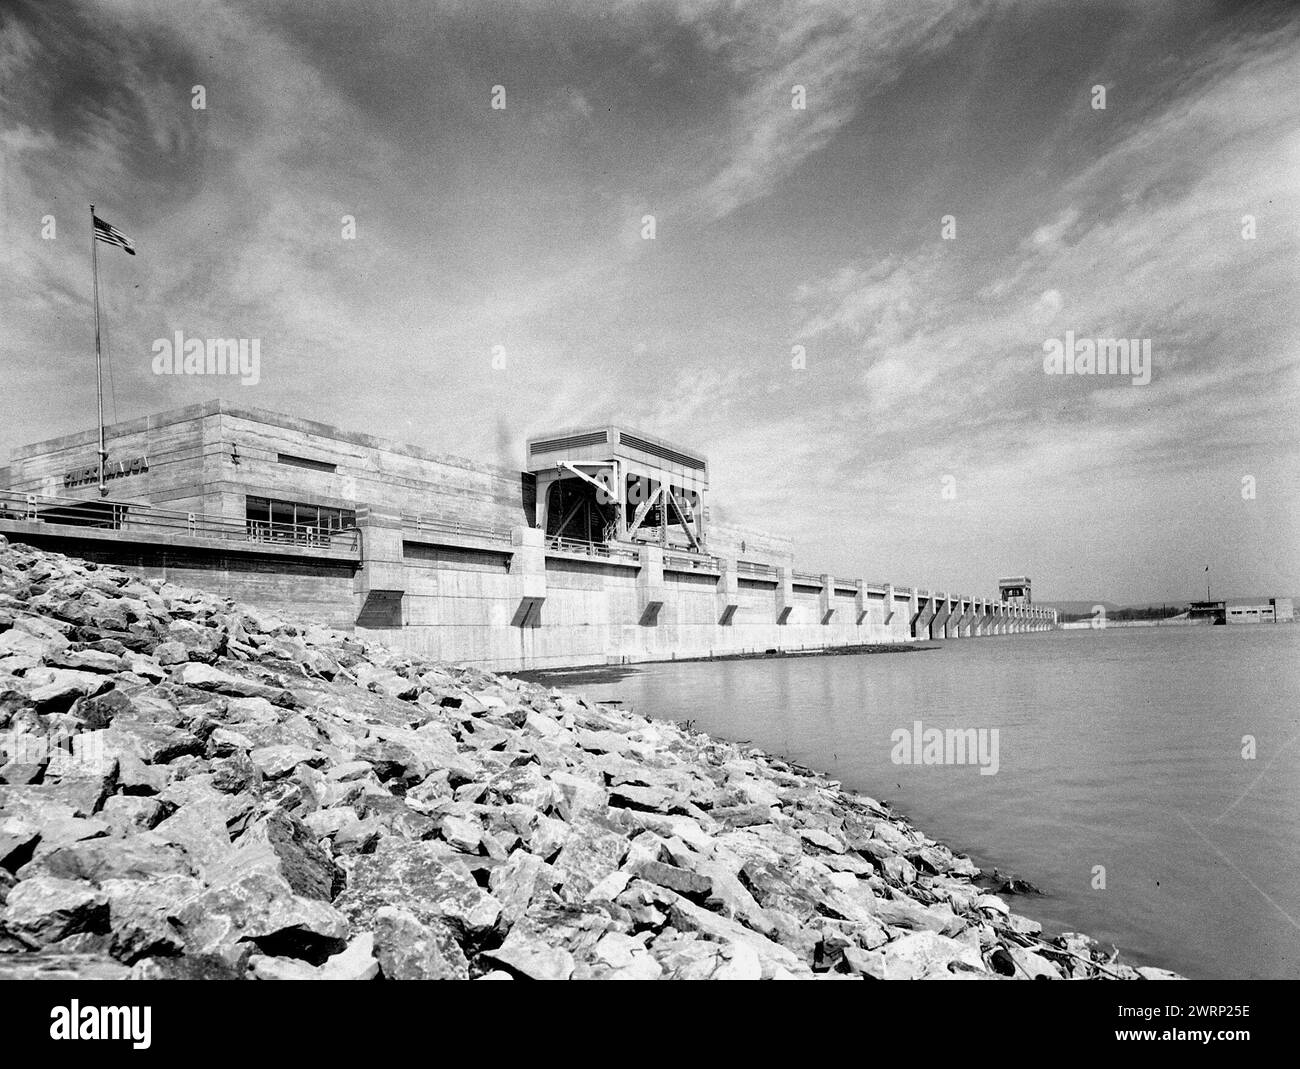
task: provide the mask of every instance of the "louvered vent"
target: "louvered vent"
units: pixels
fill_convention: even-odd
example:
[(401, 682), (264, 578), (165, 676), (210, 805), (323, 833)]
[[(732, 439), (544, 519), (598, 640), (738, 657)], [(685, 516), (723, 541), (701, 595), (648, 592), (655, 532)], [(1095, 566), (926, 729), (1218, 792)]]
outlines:
[(592, 445), (603, 444), (607, 441), (607, 431), (593, 432), (554, 439), (532, 442), (529, 448), (530, 455), (576, 448)]
[(639, 450), (667, 461), (691, 468), (705, 470), (705, 462), (701, 459), (687, 455), (666, 447), (655, 444), (626, 433), (620, 433), (620, 441), (625, 446)]

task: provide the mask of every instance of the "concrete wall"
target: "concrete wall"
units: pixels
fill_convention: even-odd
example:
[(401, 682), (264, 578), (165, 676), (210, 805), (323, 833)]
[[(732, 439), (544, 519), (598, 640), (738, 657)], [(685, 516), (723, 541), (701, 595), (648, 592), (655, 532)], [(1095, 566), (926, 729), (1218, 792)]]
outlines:
[(198, 587), (300, 619), (354, 631), (431, 658), (508, 669), (662, 660), (751, 652), (807, 650), (881, 643), (937, 641), (1051, 628), (1048, 610), (1025, 610), (982, 600), (929, 594), (824, 576), (816, 582), (795, 582), (788, 568), (761, 577), (738, 572), (731, 561), (719, 568), (667, 566), (658, 547), (642, 547), (638, 558), (596, 559), (545, 550), (540, 530), (516, 527), (509, 543), (484, 539), (475, 544), (449, 545), (438, 536), (405, 528), (389, 514), (363, 510), (359, 549), (276, 547), (233, 541), (204, 545), (203, 536), (133, 531), (90, 531), (56, 524), (0, 519), (0, 534), (79, 557), (118, 564), (138, 573)]
[[(241, 459), (237, 473), (227, 458), (216, 478), (226, 515), (242, 517), (245, 494), (354, 509), (362, 504), (456, 523), (494, 527), (505, 531), (526, 521), (522, 501), (522, 473), (449, 455), (435, 454), (368, 436), (270, 414), (224, 410), (213, 415), (211, 433), (216, 442), (237, 446)], [(281, 454), (336, 465), (333, 472), (319, 471), (279, 461)]]
[[(149, 470), (110, 482), (108, 498), (243, 521), (247, 495), (355, 510), (358, 530), (322, 545), (296, 539), (280, 546), (252, 540), (243, 524), (157, 528), (163, 517), (133, 509), (130, 530), (74, 528), (29, 515), (12, 501), (0, 514), (0, 533), (200, 587), (309, 621), (357, 630), (430, 657), (500, 668), (544, 667), (972, 637), (1050, 627), (1043, 613), (934, 591), (921, 595), (885, 584), (796, 572), (792, 540), (723, 520), (715, 507), (709, 523), (708, 556), (663, 552), (655, 545), (594, 547), (584, 554), (548, 549), (527, 508), (531, 475), (290, 417), (212, 402), (109, 427), (108, 448), (115, 459), (149, 456)], [(50, 497), (98, 500), (97, 485), (64, 488), (63, 473), (96, 463), (97, 431), (88, 431), (16, 450), (9, 471), (12, 489)]]
[(355, 628), (357, 613), (353, 584), (355, 566), (345, 561), (299, 560), (248, 553), (161, 546), (130, 545), (109, 540), (41, 535), (13, 531), (0, 524), (0, 534), (68, 555), (122, 567), (136, 575), (165, 579), (177, 584), (207, 590), (232, 599), (286, 614), (305, 622), (349, 630)]
[[(504, 531), (532, 520), (525, 513), (524, 474), (515, 470), (428, 451), (279, 414), (235, 407), (220, 400), (110, 426), (105, 433), (111, 459), (149, 458), (149, 471), (108, 482), (109, 500), (148, 503), (159, 508), (244, 519), (245, 496), (268, 497), (347, 509), (366, 505)], [(99, 500), (97, 484), (65, 488), (64, 473), (97, 464), (98, 433), (91, 430), (16, 449), (8, 469), (7, 488), (18, 492), (83, 500)], [(279, 461), (282, 454), (335, 466), (335, 471), (322, 471)]]
[(652, 622), (646, 620), (638, 583), (639, 565), (548, 556), (544, 561), (545, 597), (536, 618), (518, 624), (518, 585), (505, 555), (406, 543), (404, 550), (406, 566), (401, 628), (360, 629), (397, 646), (429, 657), (501, 668), (543, 667), (696, 657), (773, 649), (790, 650), (909, 641), (906, 612), (896, 612), (890, 624), (884, 624), (884, 593), (868, 597), (866, 617), (858, 624), (856, 595), (836, 594), (830, 623), (823, 625), (820, 592), (796, 589), (793, 607), (785, 625), (776, 623), (777, 585), (741, 579), (736, 592), (737, 606), (728, 624), (720, 623), (718, 575), (663, 570), (663, 604)]
[[(204, 422), (207, 406), (195, 406), (114, 425), (107, 446), (111, 459), (126, 460), (147, 455), (149, 471), (109, 481), (107, 497), (111, 500), (153, 503), (156, 507), (188, 511), (206, 511), (215, 500), (203, 474), (208, 470)], [(65, 488), (65, 473), (98, 464), (98, 431), (85, 431), (14, 450), (8, 470), (8, 488), (18, 492), (80, 500), (100, 500), (97, 483)]]
[(794, 548), (792, 539), (780, 536), (752, 527), (725, 521), (718, 518), (718, 510), (714, 509), (708, 523), (708, 551), (715, 555), (727, 558), (780, 566), (794, 566)]

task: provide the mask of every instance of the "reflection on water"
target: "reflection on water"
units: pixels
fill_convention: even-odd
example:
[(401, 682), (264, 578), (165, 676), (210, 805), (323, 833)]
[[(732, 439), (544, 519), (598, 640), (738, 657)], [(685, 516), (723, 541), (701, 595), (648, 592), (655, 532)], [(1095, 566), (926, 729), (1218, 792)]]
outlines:
[[(616, 698), (645, 715), (693, 721), (703, 730), (776, 752), (842, 779), (847, 786), (892, 801), (927, 833), (1046, 890), (1046, 897), (1021, 900), (1019, 908), (1054, 929), (1077, 929), (1119, 946), (1129, 958), (1174, 969), (1194, 977), (1300, 977), (1300, 639), (1300, 626), (1264, 625), (1233, 628), (1149, 628), (1059, 632), (950, 642), (930, 653), (669, 663), (600, 670), (553, 681), (599, 698)], [(913, 729), (998, 729), (998, 774), (982, 776), (977, 765), (894, 764), (892, 732)], [(1254, 760), (1242, 757), (1248, 735), (1258, 749)]]

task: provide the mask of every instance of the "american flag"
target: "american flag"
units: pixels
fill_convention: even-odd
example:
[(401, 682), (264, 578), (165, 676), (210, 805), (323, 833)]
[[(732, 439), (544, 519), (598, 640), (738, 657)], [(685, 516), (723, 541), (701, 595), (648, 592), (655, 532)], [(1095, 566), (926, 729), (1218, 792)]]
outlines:
[(98, 217), (93, 215), (94, 233), (95, 239), (122, 248), (132, 256), (137, 254), (131, 241), (114, 227)]

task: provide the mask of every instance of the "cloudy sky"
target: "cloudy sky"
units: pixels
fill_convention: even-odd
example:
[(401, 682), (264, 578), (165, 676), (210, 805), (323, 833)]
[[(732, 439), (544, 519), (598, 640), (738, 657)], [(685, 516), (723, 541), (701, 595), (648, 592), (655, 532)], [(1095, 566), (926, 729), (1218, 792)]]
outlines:
[[(1195, 596), (1210, 563), (1219, 594), (1300, 593), (1300, 17), (1287, 4), (932, 0), (476, 2), (98, 2), (0, 8), (0, 450), (91, 425), (95, 416), (87, 203), (136, 242), (138, 257), (100, 246), (112, 371), (109, 413), (123, 419), (216, 396), (518, 467), (526, 434), (614, 419), (707, 453), (718, 513), (795, 537), (800, 568), (989, 594), (999, 574), (1029, 572), (1038, 597), (1142, 601)], [(175, 334), (262, 339), (261, 382), (153, 375), (151, 344)], [(1045, 374), (1044, 341), (1075, 337), (1151, 339), (1152, 379)]]

